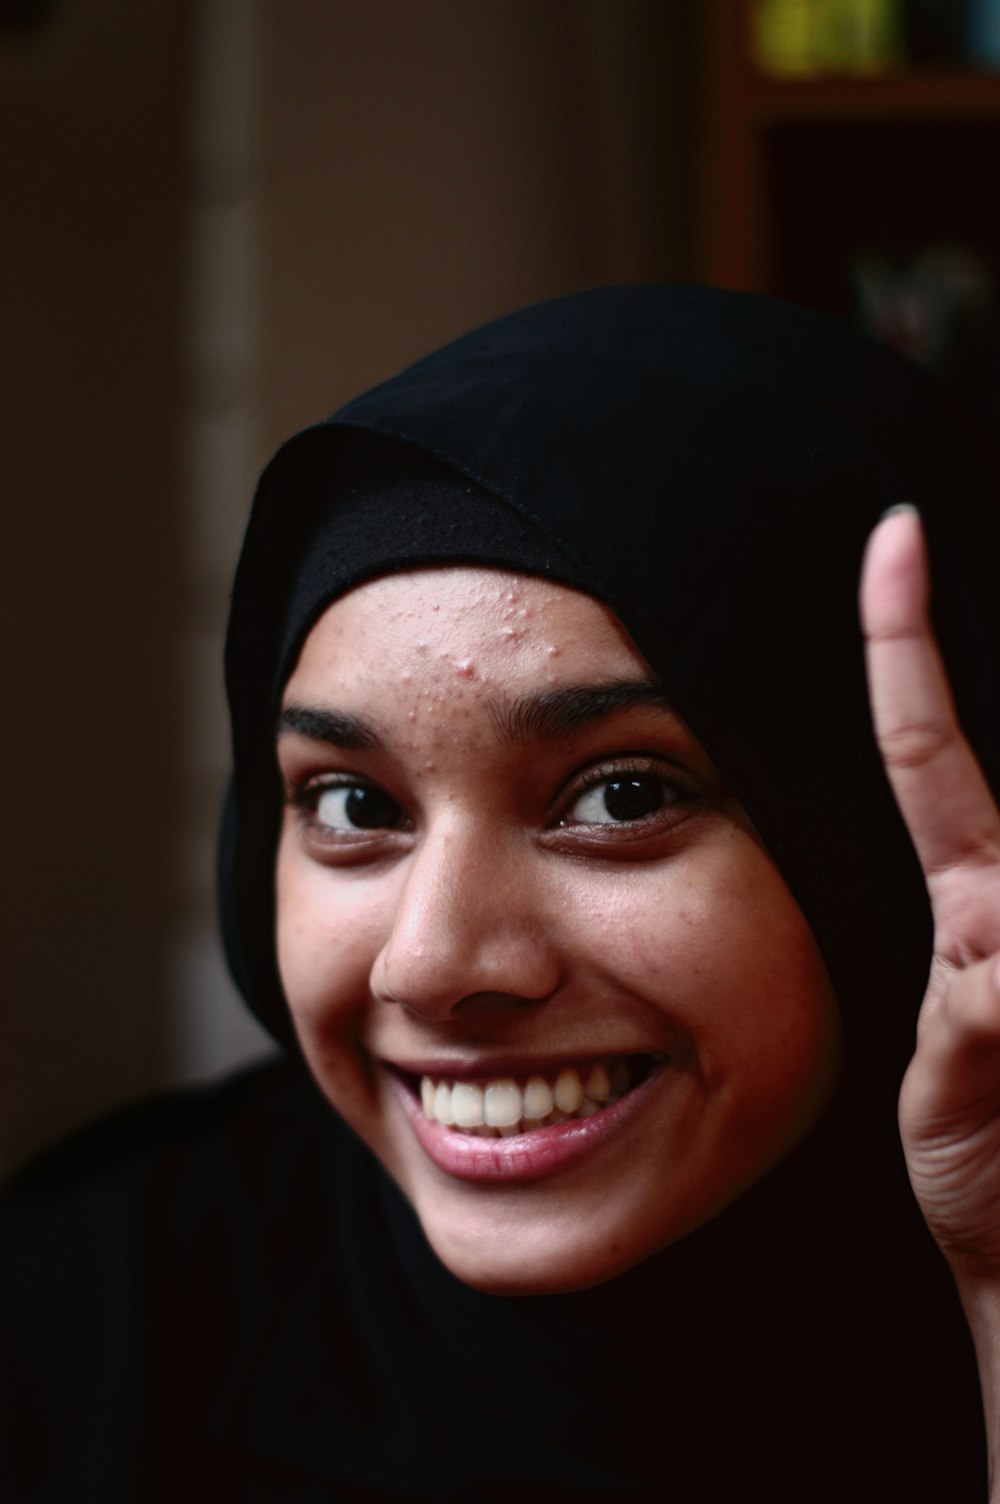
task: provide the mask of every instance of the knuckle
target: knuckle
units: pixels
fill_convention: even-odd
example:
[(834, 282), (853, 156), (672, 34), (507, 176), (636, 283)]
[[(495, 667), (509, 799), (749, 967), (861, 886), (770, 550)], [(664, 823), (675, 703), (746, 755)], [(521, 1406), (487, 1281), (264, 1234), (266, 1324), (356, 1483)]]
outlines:
[(997, 1043), (1000, 1038), (1000, 998), (993, 983), (994, 960), (982, 961), (954, 974), (946, 1001), (946, 1012), (942, 1019), (956, 1043), (965, 1043), (974, 1046), (987, 1042)]
[(953, 745), (955, 739), (954, 724), (944, 717), (904, 725), (880, 732), (878, 740), (883, 759), (887, 767), (893, 769), (909, 769), (925, 765)]

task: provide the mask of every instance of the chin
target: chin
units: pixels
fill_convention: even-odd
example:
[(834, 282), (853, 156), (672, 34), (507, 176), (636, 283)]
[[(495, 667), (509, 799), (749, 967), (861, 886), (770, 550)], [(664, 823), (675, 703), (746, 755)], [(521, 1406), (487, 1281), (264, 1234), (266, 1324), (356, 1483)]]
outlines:
[(489, 1294), (508, 1297), (571, 1293), (609, 1282), (685, 1233), (686, 1228), (667, 1229), (644, 1237), (620, 1238), (603, 1214), (591, 1219), (579, 1213), (550, 1207), (525, 1208), (512, 1205), (508, 1198), (500, 1196), (481, 1208), (427, 1206), (420, 1197), (414, 1198), (415, 1209), (431, 1248), (450, 1273), (468, 1286)]
[(642, 1259), (643, 1255), (628, 1259), (617, 1248), (577, 1251), (568, 1256), (564, 1251), (522, 1253), (517, 1244), (499, 1254), (494, 1250), (453, 1246), (451, 1241), (428, 1236), (435, 1253), (452, 1275), (463, 1283), (486, 1294), (507, 1297), (522, 1297), (573, 1293), (605, 1283), (617, 1277)]

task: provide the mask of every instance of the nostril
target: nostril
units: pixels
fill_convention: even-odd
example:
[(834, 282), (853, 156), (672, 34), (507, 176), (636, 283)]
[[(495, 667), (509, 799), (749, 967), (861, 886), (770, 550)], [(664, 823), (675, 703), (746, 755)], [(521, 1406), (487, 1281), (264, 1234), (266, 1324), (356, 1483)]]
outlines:
[(435, 936), (409, 934), (398, 927), (376, 958), (370, 976), (370, 987), (374, 1000), (395, 1004), (417, 1014), (440, 1018), (475, 1007), (491, 1011), (541, 1003), (556, 991), (562, 974), (558, 951), (541, 936), (507, 927), (502, 934), (494, 922), (477, 934), (471, 925), (444, 924)]

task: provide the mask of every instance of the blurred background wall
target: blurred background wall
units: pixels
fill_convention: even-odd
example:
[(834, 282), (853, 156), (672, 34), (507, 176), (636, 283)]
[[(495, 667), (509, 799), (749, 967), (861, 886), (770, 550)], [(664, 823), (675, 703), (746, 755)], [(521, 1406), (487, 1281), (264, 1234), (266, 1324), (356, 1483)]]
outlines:
[(0, 1115), (4, 1159), (9, 1161), (103, 1106), (144, 1089), (163, 1072), (165, 966), (178, 913), (177, 819), (186, 700), (177, 648), (185, 549), (181, 496), (181, 360), (190, 18), (168, 1), (95, 0), (93, 4), (54, 5), (38, 24), (6, 22), (0, 32), (0, 278), (3, 329), (0, 394), (3, 465), (3, 914)]
[(990, 171), (1000, 140), (1000, 91), (985, 5), (934, 5), (851, 0), (240, 0), (0, 0), (0, 272), (4, 334), (0, 410), (4, 460), (4, 939), (0, 1028), (0, 1165), (9, 1165), (100, 1111), (162, 1085), (201, 1079), (268, 1048), (231, 993), (213, 934), (212, 847), (227, 758), (219, 662), (228, 584), (257, 469), (284, 436), (468, 326), (533, 300), (607, 281), (698, 278), (786, 293), (858, 319), (928, 362), (957, 367), (993, 413), (998, 383), (994, 315), (1000, 232)]
[(0, 415), (4, 447), (5, 871), (0, 1129), (6, 1165), (109, 1106), (165, 1083), (199, 1078), (265, 1047), (232, 999), (213, 937), (212, 846), (227, 757), (219, 660), (227, 590), (256, 470), (281, 438), (465, 327), (531, 300), (604, 280), (687, 276), (692, 270), (697, 7), (644, 0), (366, 0), (60, 0), (38, 5), (0, 5), (0, 99), (4, 353)]

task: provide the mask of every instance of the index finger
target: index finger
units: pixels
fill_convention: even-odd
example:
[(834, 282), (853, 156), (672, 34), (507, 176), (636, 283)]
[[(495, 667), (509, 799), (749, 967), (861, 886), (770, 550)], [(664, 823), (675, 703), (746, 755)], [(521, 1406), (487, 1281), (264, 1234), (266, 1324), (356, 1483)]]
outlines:
[(929, 583), (925, 544), (918, 515), (914, 508), (900, 508), (883, 518), (869, 539), (862, 572), (861, 614), (866, 643), (869, 690), (876, 735), (892, 788), (928, 880), (960, 866), (972, 867), (1000, 862), (1000, 819), (989, 788), (957, 720), (953, 700), (928, 615)]

